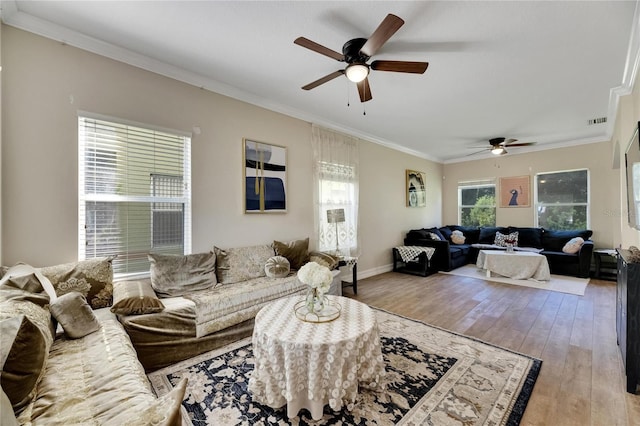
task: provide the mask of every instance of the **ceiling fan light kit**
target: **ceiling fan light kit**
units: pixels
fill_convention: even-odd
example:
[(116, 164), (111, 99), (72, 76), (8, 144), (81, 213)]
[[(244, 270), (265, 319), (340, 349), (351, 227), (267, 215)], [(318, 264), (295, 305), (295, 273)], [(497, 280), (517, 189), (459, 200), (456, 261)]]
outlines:
[[(511, 138), (497, 137), (489, 140), (489, 146), (468, 155), (473, 155), (484, 152), (489, 151), (493, 154), (497, 156), (501, 155), (505, 155), (508, 153), (506, 148), (521, 147), (535, 145), (537, 142), (525, 142), (515, 143), (519, 140)], [(479, 145), (477, 148), (481, 148)]]
[(355, 63), (357, 64), (352, 64), (348, 65), (345, 71), (347, 78), (351, 81), (355, 83), (361, 82), (368, 76), (369, 72), (369, 68), (366, 64), (361, 64)]
[(429, 66), (427, 62), (390, 61), (382, 60), (373, 61), (369, 66), (367, 62), (388, 40), (405, 23), (402, 19), (392, 14), (388, 14), (378, 27), (368, 39), (362, 38), (355, 38), (348, 41), (343, 45), (342, 54), (303, 37), (298, 37), (293, 43), (340, 62), (344, 62), (348, 64), (345, 69), (338, 70), (302, 87), (305, 90), (309, 90), (334, 79), (344, 74), (351, 81), (356, 83), (361, 102), (366, 102), (372, 99), (368, 78), (370, 70), (419, 74), (423, 74)]

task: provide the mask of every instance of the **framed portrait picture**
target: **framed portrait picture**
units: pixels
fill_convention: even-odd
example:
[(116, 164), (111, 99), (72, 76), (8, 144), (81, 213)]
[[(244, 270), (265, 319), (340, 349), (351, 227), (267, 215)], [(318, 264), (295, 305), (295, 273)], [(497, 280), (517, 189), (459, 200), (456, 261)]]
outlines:
[(407, 207), (426, 207), (426, 175), (422, 172), (411, 170), (406, 170), (406, 203)]
[(243, 166), (244, 207), (245, 213), (286, 213), (287, 176), (286, 171), (287, 154), (286, 147), (251, 140), (243, 139)]
[(530, 184), (530, 176), (520, 176), (516, 177), (510, 177), (500, 178), (499, 192), (500, 196), (500, 200), (499, 207), (530, 207), (531, 203)]

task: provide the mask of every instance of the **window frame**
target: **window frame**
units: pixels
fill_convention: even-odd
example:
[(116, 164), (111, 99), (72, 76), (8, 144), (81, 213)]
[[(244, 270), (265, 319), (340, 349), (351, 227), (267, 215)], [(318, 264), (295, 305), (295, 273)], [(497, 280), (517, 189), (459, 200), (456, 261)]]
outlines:
[[(345, 185), (345, 191), (348, 195), (344, 200), (355, 200), (357, 196), (358, 186), (356, 181), (357, 173), (356, 167), (342, 164), (323, 161), (319, 161), (317, 166), (321, 172), (317, 183), (318, 197), (318, 214), (321, 219), (320, 226), (327, 234), (335, 234), (337, 229), (340, 234), (340, 229), (347, 233), (346, 240), (347, 247), (339, 244), (340, 251), (344, 251), (353, 252), (357, 251), (358, 243), (357, 227), (353, 233), (349, 232), (357, 222), (358, 206), (342, 201), (328, 199), (322, 200), (322, 196), (326, 194), (326, 186), (323, 190), (323, 185)], [(326, 223), (326, 215), (327, 210), (336, 209), (344, 209), (345, 215), (345, 222), (338, 224), (332, 224)], [(318, 242), (318, 250), (332, 252), (336, 251), (336, 247), (333, 240), (330, 245), (325, 243), (321, 237)], [(340, 239), (337, 234), (335, 238)]]
[(497, 187), (495, 179), (481, 179), (483, 180), (478, 180), (458, 182), (457, 188), (458, 190), (458, 198), (457, 219), (457, 223), (463, 226), (462, 219), (462, 212), (463, 208), (472, 208), (476, 205), (462, 205), (462, 192), (464, 189), (481, 188), (487, 188), (492, 187), (494, 191), (494, 202), (493, 206), (489, 206), (486, 208), (492, 208), (494, 213), (495, 221), (492, 226), (496, 226), (497, 220), (497, 202), (496, 198), (497, 194)]
[[(591, 185), (590, 170), (587, 168), (578, 168), (576, 169), (572, 169), (540, 172), (535, 174), (534, 179), (534, 226), (541, 227), (539, 219), (539, 215), (540, 207), (545, 206), (559, 207), (568, 206), (586, 206), (586, 222), (585, 229), (590, 229), (591, 191)], [(539, 199), (538, 183), (540, 176), (554, 174), (565, 173), (580, 172), (585, 170), (586, 174), (586, 187), (587, 201), (579, 203), (541, 203)]]
[[(117, 238), (127, 235), (149, 232), (148, 252), (165, 252), (168, 248), (186, 254), (191, 253), (192, 231), (191, 200), (191, 134), (184, 132), (92, 113), (78, 110), (78, 259), (83, 260), (102, 255), (97, 252), (113, 252), (108, 255), (131, 254), (129, 241), (118, 240), (119, 248), (100, 250), (93, 250), (94, 256), (88, 255), (87, 245), (88, 239), (87, 218), (88, 206), (92, 203), (113, 203), (116, 210), (137, 208), (148, 205), (151, 215), (149, 219), (150, 229), (132, 226), (128, 223), (116, 229)], [(127, 151), (132, 139), (128, 136), (129, 130), (134, 134), (151, 138), (154, 147), (163, 147), (162, 138), (168, 135), (176, 141), (180, 140), (182, 144), (180, 148), (181, 162), (176, 162), (170, 167), (175, 167), (182, 172), (183, 191), (181, 196), (153, 196), (152, 175), (163, 175), (167, 173), (159, 173), (152, 168), (148, 170), (136, 169), (123, 171), (118, 169), (117, 159), (128, 161), (132, 158)], [(111, 191), (96, 191), (101, 184), (87, 182), (87, 152), (91, 150), (100, 151), (110, 151), (115, 153), (114, 180), (123, 179), (127, 180), (131, 172), (149, 174), (148, 195), (115, 189)], [(153, 213), (155, 203), (177, 203), (182, 205), (182, 244), (178, 246), (170, 246), (154, 247), (153, 226)], [(117, 256), (114, 262), (114, 276), (125, 277), (149, 276), (149, 268), (140, 271), (126, 272), (131, 266), (141, 263), (124, 256), (124, 273), (116, 266)], [(113, 125), (113, 130), (97, 131), (93, 134), (87, 135), (93, 125), (97, 127)], [(111, 133), (120, 136), (105, 142), (99, 138)], [(147, 157), (152, 164), (156, 155), (152, 154)], [(124, 138), (120, 137), (123, 131), (128, 135)], [(137, 180), (138, 186), (143, 181)], [(98, 154), (94, 154), (94, 158), (98, 158)], [(91, 184), (94, 188), (91, 193)]]

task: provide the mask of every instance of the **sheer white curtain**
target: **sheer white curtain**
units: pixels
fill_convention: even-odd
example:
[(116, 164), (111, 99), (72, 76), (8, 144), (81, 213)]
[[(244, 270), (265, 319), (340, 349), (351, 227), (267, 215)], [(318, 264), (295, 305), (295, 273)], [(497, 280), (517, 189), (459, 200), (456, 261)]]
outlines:
[[(312, 143), (314, 158), (314, 199), (315, 207), (314, 219), (318, 249), (322, 251), (337, 251), (346, 256), (359, 256), (358, 234), (359, 174), (359, 150), (358, 139), (353, 137), (312, 125)], [(344, 209), (345, 221), (337, 224), (328, 222), (326, 210)]]

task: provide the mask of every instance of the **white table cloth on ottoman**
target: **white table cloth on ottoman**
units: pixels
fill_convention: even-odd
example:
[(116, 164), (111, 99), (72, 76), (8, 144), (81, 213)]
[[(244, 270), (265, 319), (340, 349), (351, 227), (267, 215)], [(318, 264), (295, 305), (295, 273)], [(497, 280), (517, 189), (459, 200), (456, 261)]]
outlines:
[(382, 391), (385, 387), (381, 382), (385, 370), (375, 313), (366, 305), (351, 299), (335, 296), (327, 296), (342, 306), (341, 314), (337, 319), (324, 323), (309, 323), (298, 319), (294, 312), (294, 305), (303, 297), (293, 296), (275, 301), (263, 308), (256, 316), (252, 342), (255, 364), (249, 383), (249, 389), (254, 401), (277, 409), (287, 404), (287, 417), (295, 417), (301, 408), (308, 408), (314, 420), (322, 418), (323, 406), (327, 404), (337, 412), (344, 406), (350, 410), (355, 402), (359, 386)]
[(515, 279), (532, 279), (540, 281), (548, 281), (550, 277), (549, 265), (545, 256), (534, 252), (522, 251), (509, 252), (496, 250), (481, 250), (478, 255), (476, 266), (487, 271), (487, 277), (490, 277), (491, 272), (507, 277)]

